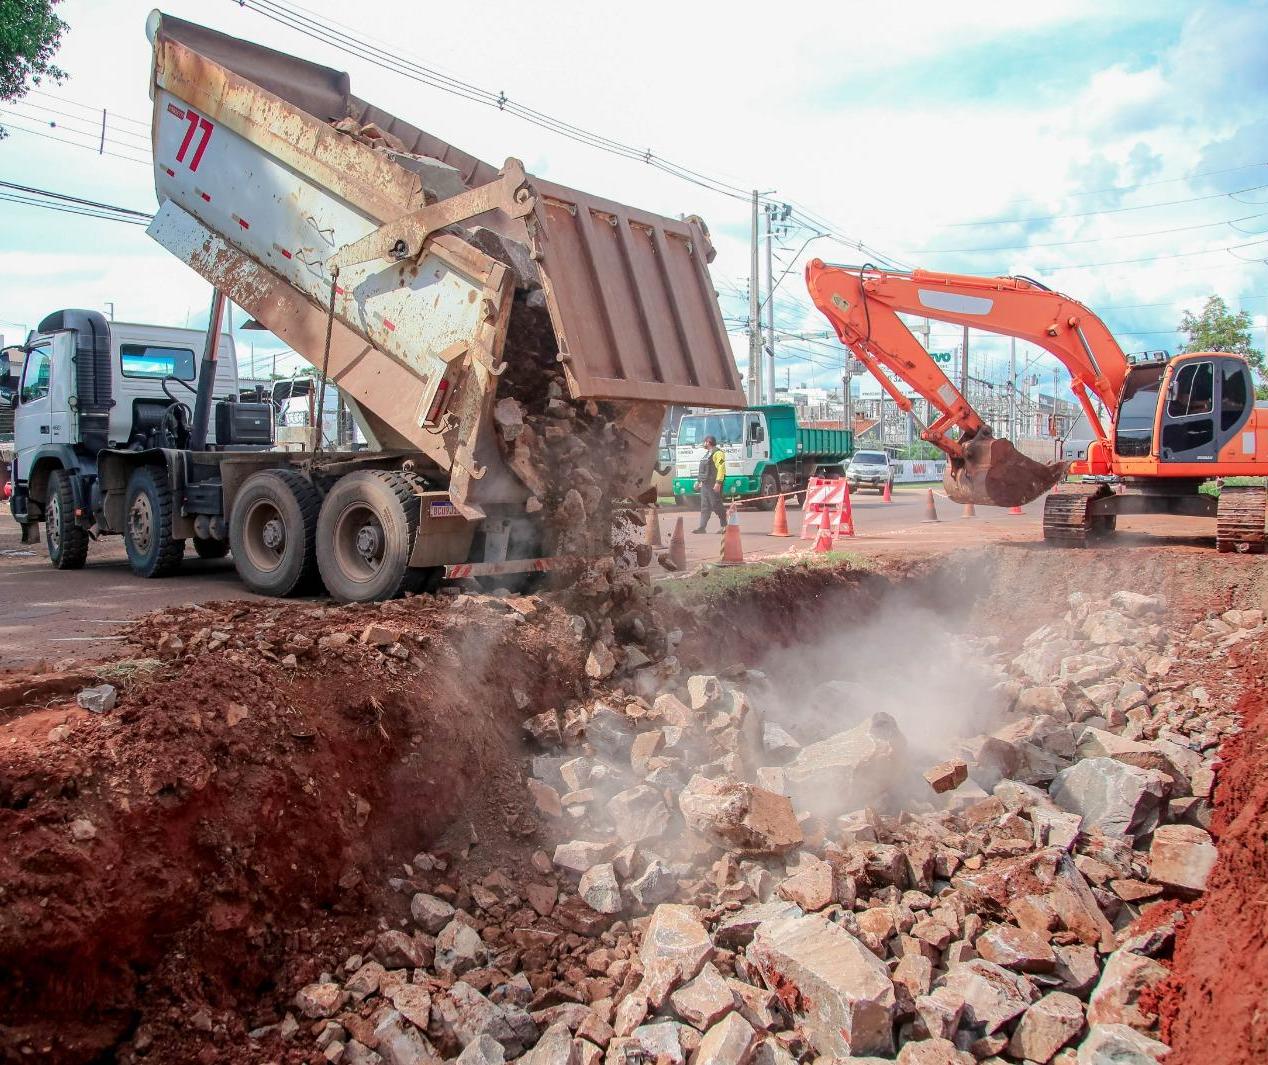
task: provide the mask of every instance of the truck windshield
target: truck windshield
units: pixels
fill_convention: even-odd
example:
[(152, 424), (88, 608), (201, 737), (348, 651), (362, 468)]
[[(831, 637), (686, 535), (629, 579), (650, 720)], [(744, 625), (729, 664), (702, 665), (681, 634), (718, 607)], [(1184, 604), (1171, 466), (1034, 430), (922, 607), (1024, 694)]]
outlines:
[(854, 455), (852, 461), (858, 464), (865, 465), (884, 465), (886, 461), (885, 453), (868, 451), (860, 451)]
[(693, 447), (702, 445), (704, 438), (712, 435), (719, 445), (744, 443), (743, 416), (739, 413), (720, 414), (696, 415), (684, 417), (680, 422), (677, 442), (679, 446)]

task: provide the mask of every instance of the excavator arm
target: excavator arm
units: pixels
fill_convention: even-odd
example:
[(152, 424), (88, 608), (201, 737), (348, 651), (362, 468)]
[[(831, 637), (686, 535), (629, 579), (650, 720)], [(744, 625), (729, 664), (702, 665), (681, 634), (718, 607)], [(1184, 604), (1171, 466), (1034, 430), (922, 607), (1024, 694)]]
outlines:
[(1065, 475), (1066, 463), (1036, 463), (994, 434), (897, 315), (907, 313), (1020, 338), (1048, 350), (1070, 370), (1073, 390), (1098, 440), (1108, 438), (1090, 396), (1114, 410), (1129, 364), (1104, 323), (1084, 305), (1022, 277), (989, 278), (924, 271), (902, 272), (828, 264), (816, 259), (807, 264), (806, 281), (812, 300), (832, 324), (840, 340), (865, 365), (901, 409), (914, 416), (911, 402), (887, 375), (892, 374), (928, 401), (939, 415), (920, 435), (948, 455), (947, 490), (953, 500), (1002, 506), (1020, 505), (1042, 495)]

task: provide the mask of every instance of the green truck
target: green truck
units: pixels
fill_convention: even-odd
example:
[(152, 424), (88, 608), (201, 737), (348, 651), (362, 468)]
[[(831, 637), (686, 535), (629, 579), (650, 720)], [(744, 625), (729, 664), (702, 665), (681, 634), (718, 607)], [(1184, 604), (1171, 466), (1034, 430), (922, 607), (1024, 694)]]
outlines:
[(812, 475), (844, 476), (844, 464), (854, 451), (852, 430), (798, 426), (795, 407), (786, 403), (751, 407), (740, 411), (718, 410), (686, 415), (680, 421), (676, 440), (673, 488), (675, 499), (682, 504), (698, 492), (697, 470), (704, 454), (703, 439), (712, 435), (726, 454), (727, 474), (724, 484), (724, 496), (739, 499), (762, 497), (758, 505), (767, 510), (775, 506), (774, 495), (801, 491)]

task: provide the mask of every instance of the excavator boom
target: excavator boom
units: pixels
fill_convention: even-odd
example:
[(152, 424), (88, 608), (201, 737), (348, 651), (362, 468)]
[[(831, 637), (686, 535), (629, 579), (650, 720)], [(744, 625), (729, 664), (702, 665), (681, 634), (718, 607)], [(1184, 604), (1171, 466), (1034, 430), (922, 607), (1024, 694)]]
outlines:
[(1007, 441), (998, 439), (898, 316), (901, 312), (1017, 337), (1048, 350), (1070, 370), (1073, 389), (1098, 440), (1107, 439), (1091, 395), (1112, 411), (1129, 368), (1127, 359), (1103, 322), (1084, 305), (1028, 279), (1016, 277), (987, 278), (919, 270), (908, 272), (829, 264), (817, 259), (807, 264), (806, 281), (812, 300), (832, 324), (840, 340), (864, 363), (902, 410), (914, 415), (911, 402), (887, 375), (892, 373), (929, 402), (939, 416), (922, 430), (922, 437), (945, 452), (949, 460), (945, 482), (949, 497), (957, 501), (1010, 507), (1031, 501), (1054, 486), (1066, 474), (1066, 463), (1039, 463), (1023, 455)]

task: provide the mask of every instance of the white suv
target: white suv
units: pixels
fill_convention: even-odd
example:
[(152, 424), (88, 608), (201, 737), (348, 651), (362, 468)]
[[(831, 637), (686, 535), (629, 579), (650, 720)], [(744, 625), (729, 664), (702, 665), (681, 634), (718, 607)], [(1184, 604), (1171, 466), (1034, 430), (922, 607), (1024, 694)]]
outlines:
[(892, 488), (894, 473), (887, 453), (877, 450), (857, 451), (850, 460), (846, 469), (846, 479), (851, 490), (857, 490), (860, 486), (868, 485), (883, 493), (887, 485)]

